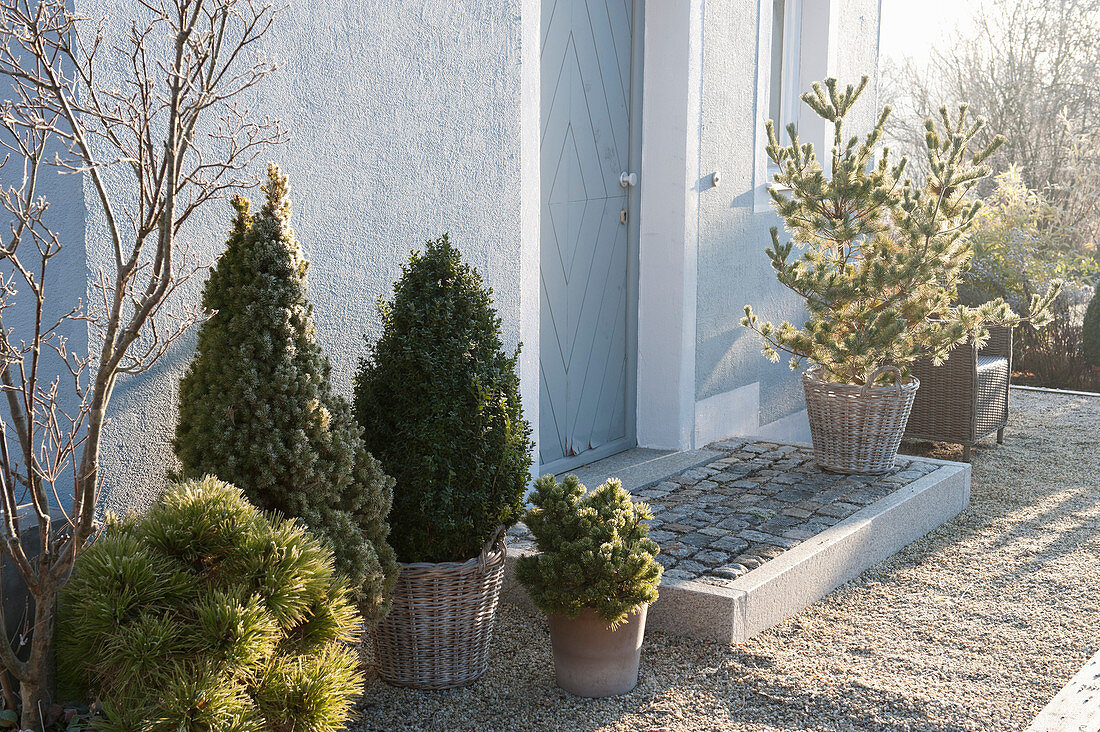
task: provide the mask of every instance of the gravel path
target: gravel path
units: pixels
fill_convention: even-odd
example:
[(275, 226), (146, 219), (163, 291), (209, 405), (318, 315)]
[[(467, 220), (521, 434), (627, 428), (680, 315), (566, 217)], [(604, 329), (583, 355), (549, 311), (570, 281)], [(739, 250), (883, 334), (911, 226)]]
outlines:
[[(762, 731), (825, 730), (1021, 730), (1100, 645), (1100, 398), (1013, 392), (1013, 418), (1003, 446), (983, 445), (975, 450), (972, 503), (966, 512), (798, 615), (741, 646), (731, 647), (648, 632), (643, 653), (642, 681), (633, 693), (610, 700), (580, 700), (555, 687), (545, 618), (507, 605), (500, 612), (489, 673), (467, 689), (429, 693), (391, 688), (372, 675), (363, 701), (358, 730), (647, 730), (654, 731), (728, 729)], [(958, 457), (949, 447), (909, 446), (937, 457)]]

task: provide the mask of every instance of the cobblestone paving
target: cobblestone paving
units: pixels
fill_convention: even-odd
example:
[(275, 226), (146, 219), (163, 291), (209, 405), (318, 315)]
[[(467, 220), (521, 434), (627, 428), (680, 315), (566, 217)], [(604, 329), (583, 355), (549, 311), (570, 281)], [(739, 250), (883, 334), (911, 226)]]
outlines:
[[(694, 580), (724, 586), (874, 502), (933, 471), (938, 466), (899, 455), (893, 472), (874, 476), (830, 474), (815, 466), (811, 449), (761, 441), (727, 440), (707, 446), (726, 455), (704, 466), (691, 469), (658, 484), (633, 492), (634, 499), (649, 502), (654, 516), (649, 534), (660, 546), (665, 580)], [(533, 549), (531, 533), (521, 524), (511, 529), (509, 546), (514, 549)]]

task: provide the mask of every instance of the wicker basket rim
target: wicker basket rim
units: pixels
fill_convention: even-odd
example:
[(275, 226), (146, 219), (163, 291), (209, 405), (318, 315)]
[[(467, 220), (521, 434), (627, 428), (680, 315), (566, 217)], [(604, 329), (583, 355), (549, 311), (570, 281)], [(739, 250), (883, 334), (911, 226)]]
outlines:
[(469, 559), (461, 561), (433, 562), (396, 562), (401, 569), (407, 569), (442, 572), (464, 570), (476, 565), (488, 566), (494, 565), (503, 560), (507, 553), (506, 540), (506, 527), (502, 526), (495, 531), (493, 536), (487, 541), (480, 554)]
[[(821, 384), (826, 384), (844, 389), (848, 389), (860, 392), (867, 390), (876, 392), (895, 391), (897, 386), (871, 386), (829, 381), (824, 380), (821, 376), (824, 368), (820, 365), (815, 365), (803, 372), (803, 379)], [(920, 380), (914, 375), (910, 374), (909, 379), (901, 384), (901, 389), (905, 391), (916, 390), (920, 384)]]
[(401, 569), (421, 569), (442, 571), (464, 569), (478, 564), (483, 561), (487, 565), (494, 564), (505, 556), (505, 550), (501, 548), (491, 550), (484, 555), (484, 560), (480, 555), (463, 561), (433, 562), (396, 562)]

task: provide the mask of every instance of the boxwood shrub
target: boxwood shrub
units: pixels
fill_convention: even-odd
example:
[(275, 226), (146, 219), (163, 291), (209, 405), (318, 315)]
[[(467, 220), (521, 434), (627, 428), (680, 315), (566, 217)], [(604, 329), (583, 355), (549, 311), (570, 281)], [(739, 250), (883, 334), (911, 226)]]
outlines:
[(1096, 283), (1094, 293), (1086, 311), (1083, 324), (1083, 347), (1085, 359), (1091, 366), (1100, 367), (1100, 278)]
[(379, 305), (383, 333), (370, 347), (356, 378), (354, 403), (366, 446), (396, 482), (390, 519), (391, 543), (400, 561), (462, 561), (477, 555), (499, 525), (513, 525), (522, 511), (531, 458), (530, 427), (523, 418), (516, 367), (519, 349), (510, 355), (504, 352), (501, 340), (501, 322), (492, 305), (492, 292), (445, 235), (412, 256), (395, 285), (392, 300)]

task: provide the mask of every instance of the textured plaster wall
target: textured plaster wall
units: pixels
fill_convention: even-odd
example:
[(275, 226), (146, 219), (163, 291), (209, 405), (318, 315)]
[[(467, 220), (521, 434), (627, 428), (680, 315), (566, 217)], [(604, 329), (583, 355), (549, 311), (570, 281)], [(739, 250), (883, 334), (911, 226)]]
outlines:
[[(537, 366), (537, 289), (533, 292), (536, 320), (523, 310), (521, 283), (537, 288), (537, 176), (530, 174), (532, 142), (521, 134), (522, 111), (539, 97), (524, 71), (537, 75), (537, 8), (520, 0), (487, 3), (480, 0), (297, 0), (284, 11), (264, 49), (284, 65), (249, 101), (260, 115), (280, 116), (294, 141), (269, 153), (291, 176), (294, 226), (311, 264), (310, 285), (319, 339), (331, 357), (336, 388), (349, 395), (354, 368), (366, 350), (363, 335), (377, 337), (376, 297), (387, 294), (410, 250), (446, 231), (489, 281), (504, 325), (506, 346), (513, 347), (521, 338), (528, 343), (522, 368), (530, 420), (537, 425), (537, 384), (531, 377)], [(122, 381), (115, 393), (102, 454), (106, 508), (140, 507), (146, 504), (175, 462), (169, 445), (176, 418), (176, 385), (193, 352), (193, 332), (153, 372)], [(221, 250), (229, 217), (228, 205), (213, 203), (195, 218), (184, 235), (209, 257)], [(88, 265), (90, 271), (110, 263), (101, 217), (92, 207), (89, 214)], [(118, 0), (78, 0), (78, 10), (93, 17), (109, 16), (115, 30), (128, 22)], [(198, 282), (182, 296), (198, 297)], [(536, 205), (522, 205), (522, 197), (533, 195)]]
[[(766, 209), (758, 213), (762, 175), (754, 167), (762, 129), (757, 74), (759, 0), (707, 0), (704, 11), (699, 161), (698, 281), (695, 374), (697, 399), (701, 401), (752, 385), (759, 393), (759, 425), (766, 425), (805, 408), (796, 375), (782, 362), (773, 365), (761, 356), (757, 339), (738, 323), (745, 303), (751, 303), (763, 319), (801, 321), (803, 312), (795, 296), (777, 283), (763, 249), (770, 243), (768, 228), (778, 224), (778, 217)], [(879, 0), (803, 0), (808, 12), (829, 16), (827, 66), (811, 77), (814, 64), (803, 59), (802, 87), (830, 75), (855, 83), (865, 73), (874, 79), (853, 115), (859, 129), (873, 120), (877, 99), (877, 72)], [(803, 40), (826, 31), (815, 23), (804, 23)], [(709, 175), (720, 170), (722, 177), (719, 187), (709, 187)], [(696, 430), (698, 438), (713, 439), (711, 435)], [(814, 114), (807, 109), (800, 123)], [(770, 14), (770, 1), (762, 5)]]
[(698, 213), (699, 106), (703, 0), (686, 0), (682, 2), (646, 2), (645, 13), (639, 237), (637, 436), (640, 446), (671, 449), (690, 449), (692, 441), (695, 392), (696, 249)]
[[(43, 325), (48, 328), (81, 304), (86, 270), (83, 191), (80, 177), (62, 172), (57, 168), (41, 166), (35, 192), (51, 204), (42, 220), (57, 235), (61, 250), (51, 258), (43, 281), (47, 300), (44, 304)], [(33, 340), (35, 324), (33, 297), (24, 280), (6, 260), (0, 266), (0, 274), (16, 291), (6, 299), (2, 325), (12, 344), (29, 343)], [(41, 352), (38, 370), (39, 389), (45, 392), (56, 379), (59, 406), (68, 414), (76, 414), (80, 402), (68, 368), (52, 348), (45, 347)], [(6, 149), (0, 153), (0, 160), (7, 158), (0, 168), (0, 186), (6, 189), (22, 187), (25, 171), (22, 158)], [(87, 329), (84, 321), (66, 319), (56, 331), (57, 335), (64, 338), (67, 351), (81, 354), (87, 347)], [(33, 240), (25, 235), (17, 250), (22, 265), (32, 272), (38, 272), (41, 261)], [(57, 480), (60, 498), (67, 506), (71, 501), (71, 470), (64, 470)], [(6, 235), (14, 218), (4, 209), (0, 214), (0, 228)], [(10, 421), (7, 398), (0, 400), (0, 417)], [(5, 99), (12, 99), (14, 95), (6, 81), (1, 87)], [(14, 435), (9, 432), (9, 449), (17, 451)], [(24, 362), (26, 368), (30, 369), (31, 361), (28, 355)], [(61, 155), (64, 151), (59, 144), (54, 152)]]

